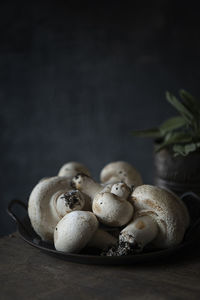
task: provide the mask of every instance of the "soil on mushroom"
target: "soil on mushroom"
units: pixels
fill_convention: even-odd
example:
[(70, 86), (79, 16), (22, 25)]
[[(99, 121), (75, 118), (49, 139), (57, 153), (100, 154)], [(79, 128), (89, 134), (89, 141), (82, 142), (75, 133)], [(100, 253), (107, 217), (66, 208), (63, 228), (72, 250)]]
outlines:
[(132, 255), (137, 253), (140, 252), (141, 248), (136, 242), (132, 243), (127, 242), (119, 241), (117, 245), (114, 246), (107, 250), (105, 250), (100, 254), (103, 256), (121, 256)]
[(65, 193), (63, 197), (61, 197), (65, 199), (65, 205), (71, 209), (73, 209), (78, 203), (79, 205), (79, 198), (77, 196), (77, 191), (70, 191), (66, 193)]

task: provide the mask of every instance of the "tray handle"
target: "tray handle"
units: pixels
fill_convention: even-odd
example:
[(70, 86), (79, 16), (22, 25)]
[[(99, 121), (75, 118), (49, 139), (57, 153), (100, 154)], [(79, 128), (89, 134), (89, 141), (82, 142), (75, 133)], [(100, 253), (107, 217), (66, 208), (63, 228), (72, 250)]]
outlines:
[(17, 205), (18, 206), (23, 207), (27, 212), (27, 205), (23, 202), (17, 199), (14, 199), (9, 202), (11, 203), (9, 203), (7, 208), (7, 212), (15, 222), (24, 228), (23, 224), (20, 219), (13, 211), (13, 206)]
[(183, 199), (188, 196), (195, 198), (195, 200), (197, 200), (200, 204), (200, 197), (195, 193), (191, 191), (187, 192), (185, 192), (185, 193), (181, 195), (181, 199)]
[[(200, 220), (200, 219), (199, 217), (194, 223), (188, 230), (185, 235), (185, 237), (186, 241), (189, 237), (193, 236), (197, 236), (199, 237)], [(199, 232), (196, 232), (197, 231)]]
[[(195, 234), (194, 233), (200, 226), (200, 215), (196, 220), (191, 226), (188, 231), (187, 231), (185, 235), (185, 239), (186, 239), (190, 236)], [(191, 198), (195, 199), (195, 201), (197, 201), (200, 205), (200, 197), (198, 195), (191, 191), (184, 193), (181, 197), (182, 201), (183, 200), (187, 200), (188, 195)], [(189, 204), (190, 200), (189, 198), (188, 202)], [(185, 201), (186, 204), (187, 201)]]

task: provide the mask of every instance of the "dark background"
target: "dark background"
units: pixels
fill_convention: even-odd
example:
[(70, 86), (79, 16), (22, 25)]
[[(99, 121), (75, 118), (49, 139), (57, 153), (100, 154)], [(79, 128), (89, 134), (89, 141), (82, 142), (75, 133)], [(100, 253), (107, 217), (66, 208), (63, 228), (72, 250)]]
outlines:
[(131, 135), (131, 129), (142, 129), (155, 126), (175, 112), (165, 100), (164, 94), (167, 89), (177, 94), (178, 89), (183, 88), (198, 96), (200, 68), (199, 11), (196, 5), (197, 1), (132, 1), (132, 6), (118, 1), (96, 2), (80, 1), (66, 1), (42, 2), (30, 1), (22, 2), (14, 1), (1, 1), (0, 8), (0, 104), (1, 146), (0, 167), (1, 173), (0, 234), (6, 234), (15, 230), (15, 225), (5, 212), (8, 202), (15, 197), (26, 200), (31, 190), (41, 177), (56, 175), (60, 167), (68, 161), (75, 160), (85, 163), (97, 179), (101, 168), (110, 161), (125, 160), (135, 165), (141, 172), (146, 183), (153, 183), (152, 141), (135, 138)]

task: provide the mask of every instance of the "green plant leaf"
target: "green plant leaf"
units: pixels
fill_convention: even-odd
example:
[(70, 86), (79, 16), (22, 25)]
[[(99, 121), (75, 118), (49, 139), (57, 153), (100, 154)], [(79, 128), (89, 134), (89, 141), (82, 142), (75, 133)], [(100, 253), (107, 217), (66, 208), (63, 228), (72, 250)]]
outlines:
[(186, 144), (185, 147), (185, 151), (186, 155), (190, 153), (191, 152), (195, 151), (196, 149), (196, 144), (194, 143), (189, 143), (191, 144)]
[(181, 116), (175, 116), (177, 117), (173, 117), (169, 119), (160, 125), (159, 128), (162, 134), (162, 135), (166, 134), (166, 133), (179, 128), (187, 124), (186, 120)]
[(194, 113), (200, 113), (200, 102), (188, 92), (182, 89), (179, 92), (180, 96), (182, 99), (184, 103), (187, 107), (189, 109)]
[(188, 154), (193, 152), (197, 150), (198, 147), (199, 149), (200, 143), (188, 143), (190, 144), (180, 145), (176, 144), (173, 146), (174, 156), (182, 155), (183, 156), (187, 156)]
[(185, 156), (184, 149), (184, 145), (181, 145), (175, 144), (173, 147), (174, 156), (176, 157), (176, 156), (180, 155)]
[(183, 102), (188, 109), (189, 110), (190, 110), (193, 115), (193, 120), (192, 125), (194, 129), (195, 135), (198, 136), (198, 131), (200, 128), (200, 102), (194, 97), (191, 94), (184, 90), (180, 90), (179, 92), (181, 99), (182, 97)]
[(156, 139), (155, 151), (158, 151), (165, 147), (173, 146), (175, 155), (186, 155), (191, 152), (195, 151), (195, 149), (200, 149), (200, 103), (190, 94), (184, 90), (180, 90), (179, 93), (182, 100), (178, 100), (172, 93), (166, 92), (166, 98), (169, 103), (181, 114), (171, 118), (162, 123), (158, 128), (155, 128), (144, 130), (133, 131), (132, 134), (138, 137), (147, 137)]
[(191, 113), (183, 103), (182, 103), (173, 95), (167, 91), (166, 94), (166, 98), (169, 103), (182, 115), (187, 122), (191, 124), (193, 120), (194, 119), (192, 114)]
[(157, 128), (154, 128), (145, 130), (132, 131), (132, 133), (133, 135), (139, 137), (145, 137), (156, 138), (160, 138), (161, 136), (160, 130)]
[(165, 138), (164, 142), (155, 146), (155, 151), (157, 152), (161, 150), (163, 148), (172, 144), (183, 143), (187, 143), (192, 141), (192, 138), (190, 134), (189, 133), (181, 132), (173, 132), (175, 133), (169, 132), (165, 137)]

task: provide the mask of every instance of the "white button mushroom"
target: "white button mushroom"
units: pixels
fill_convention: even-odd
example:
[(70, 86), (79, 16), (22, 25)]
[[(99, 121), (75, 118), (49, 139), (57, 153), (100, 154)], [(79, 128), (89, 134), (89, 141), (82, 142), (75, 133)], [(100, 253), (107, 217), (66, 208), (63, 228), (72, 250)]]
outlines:
[(118, 182), (114, 184), (113, 184), (111, 189), (111, 193), (116, 195), (122, 199), (127, 199), (129, 196), (131, 192), (131, 189), (123, 182)]
[(177, 196), (170, 192), (154, 186), (148, 185), (141, 185), (134, 190), (131, 196), (131, 200), (134, 206), (135, 212), (133, 221), (129, 224), (121, 231), (119, 239), (119, 247), (114, 250), (108, 251), (108, 255), (119, 255), (122, 245), (128, 248), (124, 253), (129, 254), (135, 250), (140, 251), (149, 243), (156, 248), (167, 248), (179, 244), (182, 240), (189, 223), (189, 214), (184, 204)]
[(69, 162), (65, 164), (64, 164), (59, 171), (58, 176), (65, 176), (71, 179), (72, 178), (78, 173), (83, 173), (89, 176), (90, 176), (90, 172), (89, 171), (83, 164), (76, 162)]
[(182, 201), (174, 194), (168, 191), (155, 186), (147, 185), (143, 185), (136, 188), (133, 192), (131, 198), (136, 211), (138, 216), (151, 216), (156, 222), (159, 229), (156, 237), (153, 242), (154, 246), (161, 248), (165, 248), (179, 244), (182, 240), (184, 236), (186, 230), (189, 225), (189, 215), (187, 209)]
[(98, 221), (96, 217), (92, 212), (84, 211), (73, 211), (68, 214), (61, 219), (57, 225), (54, 232), (54, 243), (56, 250), (68, 253), (78, 253), (84, 248), (88, 245), (88, 246), (92, 247), (96, 247), (100, 249), (103, 249), (116, 243), (116, 239), (108, 233), (98, 228)]
[(101, 182), (105, 184), (110, 183), (114, 183), (122, 181), (127, 184), (130, 188), (138, 186), (142, 184), (142, 179), (140, 174), (139, 173), (133, 166), (126, 162), (122, 161), (115, 161), (117, 162), (112, 162), (106, 165), (102, 170), (100, 174), (100, 178)]
[[(72, 180), (72, 186), (77, 189), (81, 191), (93, 199), (92, 204), (92, 210), (101, 222), (109, 226), (122, 226), (126, 224), (131, 220), (133, 213), (133, 206), (126, 200), (131, 190), (123, 183), (118, 183), (113, 186), (111, 185), (104, 187), (97, 183), (91, 178), (83, 174), (77, 174)], [(113, 192), (112, 194), (111, 189)]]
[(58, 212), (62, 217), (73, 210), (80, 210), (84, 208), (85, 204), (85, 197), (80, 191), (76, 190), (70, 190), (65, 193), (59, 192), (59, 197), (58, 195), (55, 205), (56, 203), (56, 208)]
[(121, 198), (114, 194), (106, 192), (102, 193), (98, 193), (93, 200), (92, 209), (95, 214), (102, 223), (109, 226), (118, 227), (122, 226), (128, 223), (131, 219), (133, 215), (133, 207), (129, 202), (124, 199), (122, 200)]
[(35, 187), (31, 193), (28, 204), (28, 214), (33, 228), (38, 235), (45, 241), (53, 241), (53, 233), (56, 225), (61, 218), (67, 213), (73, 210), (84, 209), (85, 203), (85, 198), (80, 191), (71, 191), (67, 195), (67, 192), (71, 189), (68, 178), (64, 177), (53, 177), (39, 182)]
[(54, 234), (54, 243), (56, 250), (68, 253), (70, 252), (77, 253), (86, 246), (98, 228), (98, 220), (92, 212), (82, 211), (73, 211), (62, 218), (58, 223), (55, 229)]

